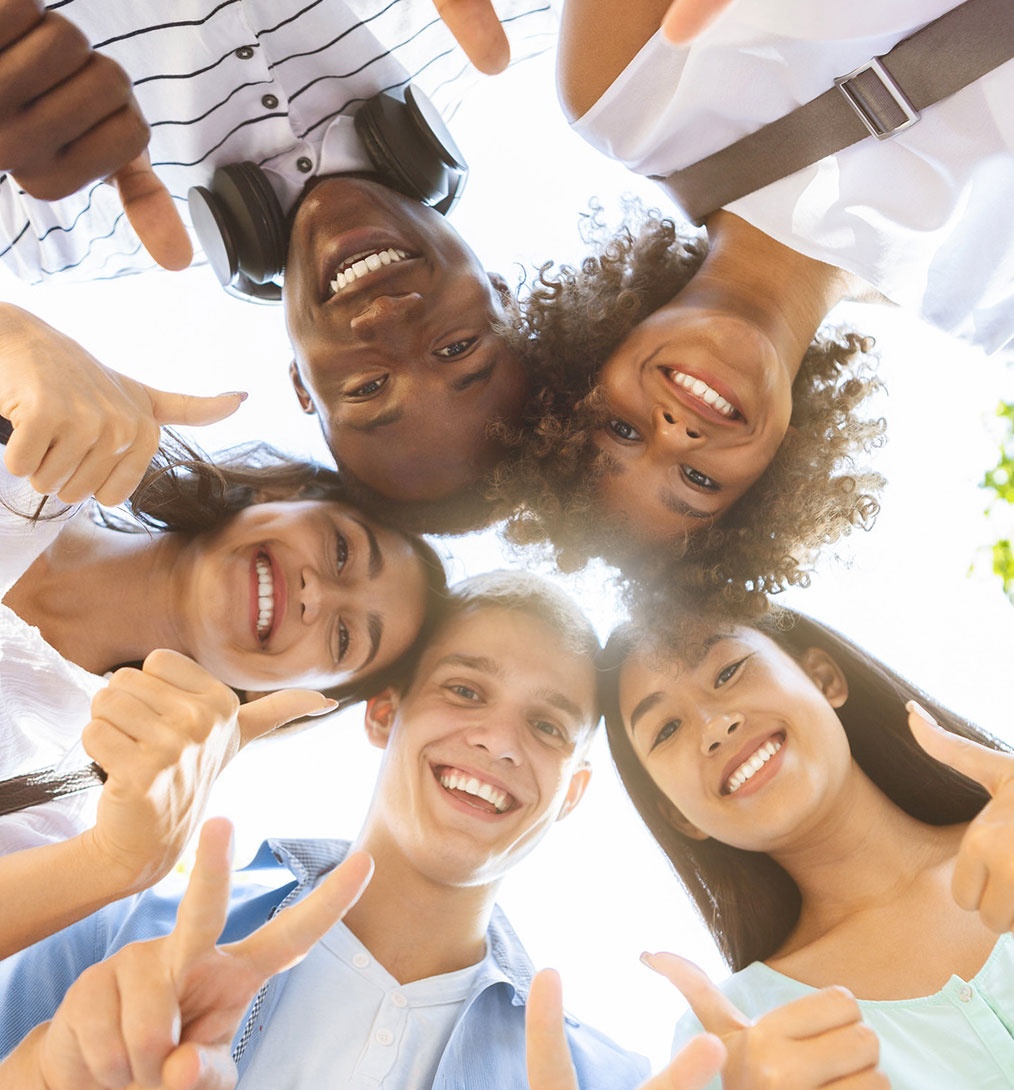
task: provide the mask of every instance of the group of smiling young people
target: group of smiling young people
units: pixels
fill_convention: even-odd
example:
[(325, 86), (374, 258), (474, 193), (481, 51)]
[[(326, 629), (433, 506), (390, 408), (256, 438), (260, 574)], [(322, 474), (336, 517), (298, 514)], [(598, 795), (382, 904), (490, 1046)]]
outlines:
[[(639, 208), (578, 267), (543, 268), (522, 301), (483, 267), (438, 212), (369, 175), (327, 172), (328, 145), (297, 144), (314, 175), (290, 211), (283, 297), (294, 356), (290, 371), (302, 409), (318, 416), (338, 472), (254, 447), (213, 460), (171, 441), (149, 465), (162, 423), (200, 423), (235, 409), (240, 399), (171, 396), (112, 372), (25, 311), (3, 308), (0, 413), (12, 423), (0, 496), (4, 769), (35, 804), (1, 819), (3, 1049), (11, 1086), (223, 1086), (319, 1084), (632, 1089), (647, 1076), (644, 1063), (560, 1012), (557, 982), (534, 971), (493, 899), (505, 872), (579, 803), (590, 773), (584, 754), (601, 710), (621, 779), (735, 973), (719, 992), (696, 968), (668, 954), (646, 958), (690, 999), (673, 1063), (651, 1087), (893, 1087), (1014, 1086), (1012, 757), (1001, 743), (949, 712), (827, 627), (784, 610), (757, 619), (765, 593), (802, 580), (817, 548), (876, 516), (877, 473), (853, 468), (853, 456), (879, 443), (883, 424), (857, 414), (877, 385), (864, 336), (818, 328), (838, 299), (882, 296), (995, 351), (1014, 333), (1007, 63), (934, 105), (890, 142), (861, 142), (706, 216), (706, 239)], [(636, 171), (664, 176), (777, 118), (948, 9), (947, 3), (881, 5), (876, 13), (775, 11), (759, 0), (704, 5), (567, 0), (558, 51), (560, 97), (579, 134)], [(386, 750), (373, 802), (357, 840), (377, 868), (345, 845), (271, 841), (229, 903), (224, 828), (210, 826), (179, 917), (175, 895), (137, 894), (167, 873), (197, 825), (214, 778), (241, 746), (287, 722), (366, 697), (368, 738)], [(193, 179), (150, 92), (167, 66), (153, 24), (146, 52), (119, 56), (126, 16), (75, 2), (59, 15), (7, 0), (0, 82), (36, 111), (6, 124), (54, 127), (66, 85), (82, 77), (110, 87), (109, 117), (146, 116), (173, 195)], [(87, 148), (102, 128), (93, 117), (59, 147), (82, 146), (83, 173), (33, 197), (28, 168), (7, 160), (4, 255), (20, 275), (47, 274), (47, 239), (75, 269), (127, 212), (154, 253), (178, 253), (166, 201), (132, 146), (96, 172)], [(634, 582), (635, 616), (602, 649), (575, 605), (533, 576), (498, 574), (447, 590), (441, 560), (417, 533), (471, 530), (501, 516), (517, 542), (550, 542), (563, 570), (602, 555)], [(277, 21), (249, 47), (225, 33), (193, 47), (264, 65), (292, 101), (271, 37)], [(136, 269), (138, 246), (105, 252), (102, 275)], [(66, 789), (90, 757), (104, 770), (101, 790)], [(126, 87), (81, 33), (130, 71)], [(121, 189), (80, 186), (123, 169)], [(318, 1030), (337, 1016), (349, 1027), (339, 1040)]]

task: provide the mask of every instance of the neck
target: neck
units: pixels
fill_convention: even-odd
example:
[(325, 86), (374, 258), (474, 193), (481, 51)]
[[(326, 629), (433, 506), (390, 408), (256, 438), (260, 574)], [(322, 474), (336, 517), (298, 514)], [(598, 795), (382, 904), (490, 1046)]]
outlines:
[(418, 870), (385, 832), (370, 827), (369, 820), (354, 847), (368, 850), (375, 860), (375, 874), (361, 898), (343, 919), (347, 926), (394, 978), (402, 984), (460, 970), (481, 961), (485, 951), (485, 937), (499, 883), (474, 886), (450, 885), (436, 882)]
[(851, 775), (833, 802), (807, 830), (793, 839), (792, 845), (769, 853), (794, 879), (803, 898), (800, 919), (781, 954), (806, 945), (853, 917), (904, 897), (917, 879), (955, 854), (962, 827), (933, 827), (910, 816), (885, 796), (853, 762)]
[(163, 647), (187, 653), (183, 638), (176, 625), (175, 588), (182, 575), (180, 560), (184, 542), (177, 533), (122, 533), (80, 518), (65, 529), (10, 590), (4, 602), (25, 621), (38, 627), (44, 638), (66, 658), (91, 671), (101, 673), (121, 663), (141, 660), (152, 650)]
[(790, 361), (791, 379), (795, 377), (803, 357), (823, 319), (835, 304), (856, 291), (856, 279), (838, 268), (807, 257), (779, 243), (731, 213), (720, 211), (708, 218), (709, 252), (702, 266), (679, 296), (681, 300), (739, 315), (766, 331), (782, 360)]

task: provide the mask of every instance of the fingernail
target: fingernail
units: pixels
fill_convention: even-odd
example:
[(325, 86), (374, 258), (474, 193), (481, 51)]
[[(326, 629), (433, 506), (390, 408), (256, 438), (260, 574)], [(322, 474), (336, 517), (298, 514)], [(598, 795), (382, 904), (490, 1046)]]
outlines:
[(328, 698), (324, 706), (307, 713), (306, 714), (312, 717), (321, 716), (333, 711), (339, 707), (339, 702), (336, 700)]
[(647, 951), (641, 953), (639, 960), (646, 966), (654, 971), (657, 971), (653, 961), (654, 955)]
[(234, 390), (221, 393), (221, 394), (217, 396), (226, 397), (230, 396), (239, 397), (240, 401), (242, 402), (248, 399), (249, 395), (247, 391)]
[(917, 701), (913, 699), (906, 702), (906, 710), (919, 716), (932, 726), (939, 728), (939, 723)]

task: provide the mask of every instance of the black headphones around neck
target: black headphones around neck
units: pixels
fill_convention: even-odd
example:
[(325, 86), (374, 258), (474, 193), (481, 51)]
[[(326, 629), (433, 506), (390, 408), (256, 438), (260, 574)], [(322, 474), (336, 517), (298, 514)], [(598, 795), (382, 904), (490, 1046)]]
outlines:
[[(193, 225), (204, 253), (221, 284), (230, 295), (255, 302), (279, 302), (282, 294), (278, 279), (283, 271), (287, 248), (286, 216), (266, 175), (251, 161), (217, 168), (210, 189), (198, 186), (189, 189), (188, 202)], [(385, 91), (365, 101), (354, 116), (355, 128), (382, 183), (446, 215), (461, 196), (468, 171), (467, 164), (438, 113), (423, 93), (409, 84), (403, 98)]]

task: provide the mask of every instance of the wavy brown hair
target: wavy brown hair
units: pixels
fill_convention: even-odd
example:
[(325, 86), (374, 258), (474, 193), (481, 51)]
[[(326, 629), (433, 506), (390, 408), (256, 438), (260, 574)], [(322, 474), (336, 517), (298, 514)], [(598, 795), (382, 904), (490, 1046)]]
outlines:
[(597, 205), (586, 219), (584, 234), (594, 250), (578, 267), (542, 265), (523, 300), (515, 340), (535, 377), (536, 391), (526, 411), (528, 426), (512, 436), (513, 454), (493, 475), (508, 540), (520, 546), (541, 545), (564, 571), (577, 570), (597, 556), (621, 569), (625, 576), (678, 582), (708, 598), (719, 597), (747, 610), (762, 608), (765, 594), (808, 582), (807, 569), (818, 549), (856, 528), (870, 528), (879, 509), (876, 497), (884, 478), (855, 465), (855, 457), (882, 443), (885, 421), (857, 417), (857, 410), (881, 384), (872, 372), (871, 340), (850, 332), (823, 330), (809, 347), (792, 390), (791, 429), (766, 471), (718, 524), (658, 546), (632, 535), (627, 521), (604, 510), (595, 493), (607, 461), (594, 444), (594, 432), (606, 422), (605, 402), (596, 381), (600, 367), (635, 326), (680, 292), (699, 269), (708, 251), (704, 238), (682, 234), (673, 221), (630, 200), (620, 231), (608, 233)]
[[(632, 745), (619, 708), (619, 677), (622, 666), (634, 653), (645, 653), (665, 661), (693, 654), (703, 636), (715, 630), (714, 624), (702, 619), (675, 636), (673, 630), (655, 630), (650, 635), (636, 625), (623, 626), (611, 635), (602, 659), (600, 693), (612, 757), (633, 804), (674, 869), (730, 968), (737, 971), (752, 962), (773, 956), (785, 942), (799, 918), (801, 899), (799, 889), (786, 871), (765, 853), (734, 848), (712, 838), (697, 841), (685, 835), (670, 818), (671, 806), (638, 757)], [(948, 731), (998, 750), (1008, 751), (1006, 745), (931, 699), (921, 690), (842, 635), (812, 618), (781, 609), (752, 623), (797, 661), (809, 647), (817, 647), (832, 657), (845, 674), (849, 697), (837, 711), (856, 763), (895, 804), (922, 823), (944, 825), (970, 821), (990, 799), (986, 788), (926, 754), (907, 726), (906, 700), (915, 699)]]

